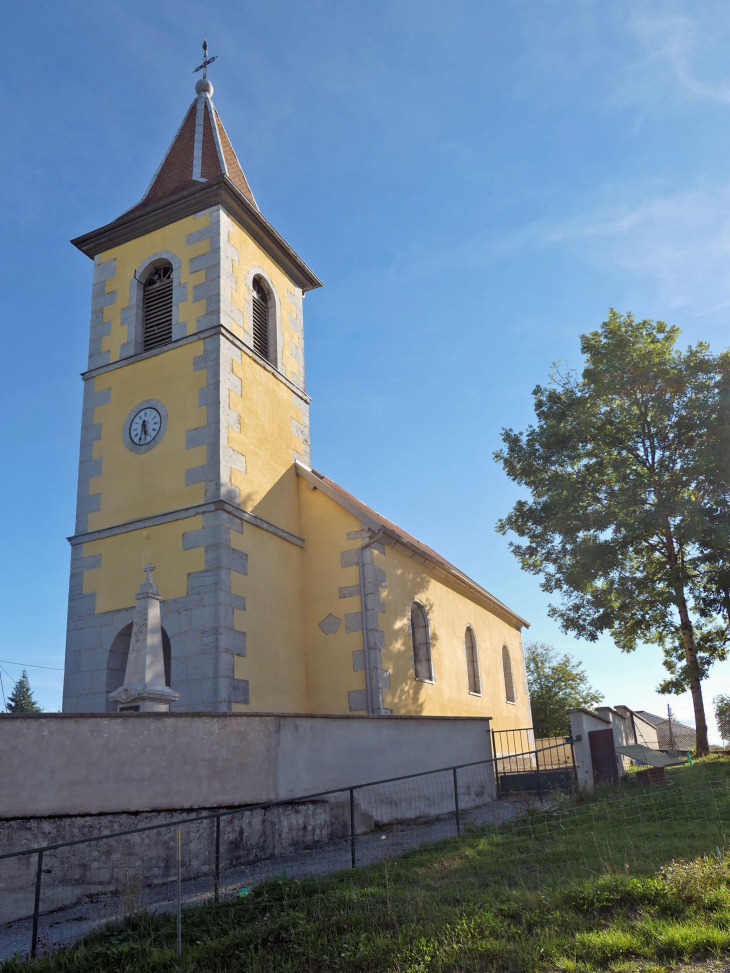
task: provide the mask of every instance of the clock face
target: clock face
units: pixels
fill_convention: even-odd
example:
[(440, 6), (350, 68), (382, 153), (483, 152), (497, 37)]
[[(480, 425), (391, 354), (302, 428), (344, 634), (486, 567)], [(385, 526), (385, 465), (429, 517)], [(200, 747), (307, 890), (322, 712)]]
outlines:
[(145, 445), (153, 441), (160, 431), (161, 423), (161, 415), (155, 408), (147, 407), (140, 410), (132, 419), (129, 428), (129, 435), (132, 442), (136, 445)]

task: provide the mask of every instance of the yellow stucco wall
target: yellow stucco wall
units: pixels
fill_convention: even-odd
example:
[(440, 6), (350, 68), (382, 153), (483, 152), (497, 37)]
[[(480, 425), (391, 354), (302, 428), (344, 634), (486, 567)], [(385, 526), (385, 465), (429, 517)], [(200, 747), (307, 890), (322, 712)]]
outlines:
[(129, 304), (129, 286), (138, 267), (153, 254), (169, 250), (181, 259), (180, 283), (187, 284), (187, 300), (179, 305), (179, 322), (187, 322), (187, 334), (195, 333), (197, 317), (205, 313), (205, 300), (193, 301), (193, 285), (205, 281), (205, 270), (189, 274), (189, 259), (209, 251), (210, 246), (209, 239), (202, 240), (188, 246), (185, 241), (188, 235), (209, 225), (209, 214), (188, 217), (136, 238), (101, 254), (99, 259), (104, 262), (116, 259), (115, 276), (107, 280), (105, 290), (107, 295), (116, 290), (116, 302), (104, 309), (104, 320), (111, 323), (111, 333), (102, 340), (102, 350), (109, 350), (111, 363), (119, 360), (121, 347), (130, 337), (127, 326), (121, 324), (121, 311)]
[[(360, 528), (358, 520), (319, 491), (310, 489), (302, 478), (298, 478), (303, 532), (306, 539), (304, 566), (304, 637), (310, 664), (310, 712), (348, 713), (348, 691), (366, 688), (364, 672), (353, 672), (352, 651), (362, 647), (362, 634), (345, 632), (344, 614), (360, 610), (359, 599), (339, 598), (339, 587), (358, 583), (358, 568), (340, 568), (340, 552), (360, 545), (358, 541), (347, 541), (347, 534)], [(337, 633), (325, 635), (318, 624), (331, 613), (344, 621)]]
[[(396, 714), (491, 716), (497, 729), (530, 726), (529, 702), (525, 690), (524, 664), (519, 629), (435, 576), (423, 566), (386, 546), (384, 555), (375, 551), (374, 563), (386, 571), (387, 587), (383, 593), (385, 612), (378, 615), (386, 646), (382, 656), (382, 667), (391, 672), (391, 689), (384, 692), (384, 705)], [(303, 601), (302, 633), (308, 662), (308, 691), (305, 712), (348, 712), (348, 691), (365, 689), (364, 672), (353, 672), (352, 652), (362, 648), (362, 631), (346, 632), (344, 617), (361, 609), (358, 592), (340, 599), (339, 588), (359, 585), (358, 566), (340, 567), (340, 552), (359, 548), (360, 539), (346, 536), (362, 527), (358, 518), (298, 478), (302, 536), (306, 537), (302, 579)], [(434, 684), (415, 680), (408, 620), (412, 599), (417, 598), (427, 607), (431, 632)], [(472, 625), (477, 641), (481, 680), (481, 696), (469, 694), (464, 640), (466, 625)], [(510, 649), (516, 697), (515, 705), (506, 701), (502, 665), (502, 644)], [(318, 625), (330, 612), (344, 621), (336, 634), (325, 635)], [(256, 588), (251, 572), (248, 582), (252, 591)]]
[(299, 364), (291, 355), (291, 343), (299, 344), (299, 334), (289, 325), (289, 315), (296, 315), (297, 308), (287, 295), (293, 292), (294, 286), (285, 273), (236, 221), (232, 220), (232, 228), (229, 234), (229, 241), (238, 252), (239, 260), (233, 262), (233, 272), (236, 279), (236, 287), (232, 294), (232, 302), (244, 315), (244, 329), (251, 335), (252, 323), (246, 303), (246, 281), (252, 267), (261, 268), (276, 292), (278, 300), (280, 359), (281, 370), (290, 380), (299, 376)]
[[(385, 632), (384, 668), (391, 670), (391, 690), (384, 691), (385, 705), (396, 713), (418, 713), (429, 715), (492, 716), (495, 729), (509, 729), (531, 725), (519, 629), (440, 580), (415, 561), (387, 547), (384, 556), (376, 555), (376, 563), (385, 569), (387, 577), (386, 611), (381, 626)], [(428, 611), (434, 679), (433, 684), (415, 679), (412, 661), (412, 644), (408, 629), (410, 608), (415, 597)], [(466, 626), (471, 625), (476, 637), (479, 658), (482, 695), (478, 696), (469, 693), (464, 643)], [(514, 704), (506, 702), (502, 663), (502, 644), (507, 644), (511, 656), (516, 699)]]
[[(186, 430), (206, 424), (206, 409), (198, 407), (198, 390), (206, 381), (205, 370), (193, 371), (193, 358), (202, 353), (202, 340), (168, 349), (163, 355), (141, 360), (98, 376), (95, 380), (95, 390), (111, 389), (111, 398), (107, 404), (95, 407), (94, 421), (101, 424), (101, 438), (94, 443), (94, 458), (102, 458), (102, 474), (91, 481), (91, 493), (101, 493), (101, 510), (88, 515), (89, 530), (94, 530), (152, 514), (172, 510), (201, 502), (204, 498), (204, 484), (185, 485), (185, 470), (206, 463), (206, 447), (185, 450)], [(122, 434), (126, 419), (133, 408), (146, 399), (156, 399), (164, 404), (168, 414), (167, 430), (158, 444), (147, 453), (134, 454), (124, 445)]]
[(302, 637), (302, 549), (272, 533), (244, 524), (243, 533), (234, 535), (234, 544), (248, 554), (248, 576), (233, 575), (232, 592), (246, 597), (246, 610), (237, 614), (236, 625), (246, 632), (246, 656), (235, 658), (234, 674), (237, 679), (249, 679), (249, 704), (233, 704), (236, 711), (309, 712), (307, 659)]
[[(185, 451), (185, 430), (206, 424), (206, 409), (198, 409), (198, 389), (206, 383), (205, 370), (193, 372), (193, 358), (202, 353), (202, 342), (166, 350), (163, 360), (155, 356), (98, 376), (94, 390), (112, 389), (111, 402), (96, 409), (94, 420), (102, 423), (102, 439), (94, 445), (94, 458), (103, 457), (103, 476), (94, 479), (90, 492), (102, 494), (101, 510), (89, 516), (90, 531), (139, 516), (202, 501), (203, 484), (185, 487), (185, 469), (205, 463), (205, 447)], [(228, 445), (246, 457), (246, 473), (233, 469), (230, 481), (241, 490), (241, 506), (296, 533), (298, 529), (296, 491), (292, 461), (294, 452), (303, 453), (302, 441), (292, 430), (292, 420), (301, 422), (303, 414), (292, 399), (292, 389), (244, 352), (240, 363), (233, 361), (233, 373), (242, 381), (242, 396), (230, 391), (229, 407), (240, 416), (240, 430), (227, 427)], [(210, 250), (207, 238), (187, 246), (188, 235), (209, 225), (209, 216), (188, 217), (102, 253), (101, 262), (115, 260), (116, 274), (105, 282), (105, 293), (117, 292), (117, 302), (104, 309), (104, 321), (109, 322), (111, 333), (102, 340), (102, 350), (109, 350), (111, 363), (119, 360), (121, 345), (131, 337), (120, 315), (129, 300), (129, 285), (137, 268), (154, 253), (170, 251), (181, 259), (181, 283), (187, 284), (188, 299), (179, 305), (179, 321), (186, 321), (188, 334), (194, 334), (197, 317), (205, 313), (205, 300), (192, 301), (193, 287), (206, 279), (204, 269), (189, 275), (189, 260)], [(235, 281), (230, 300), (244, 314), (244, 328), (250, 332), (246, 282), (253, 266), (263, 271), (276, 292), (281, 370), (289, 378), (298, 376), (299, 368), (289, 349), (300, 340), (288, 320), (298, 312), (292, 300), (295, 285), (236, 222), (227, 217), (228, 237), (240, 257), (232, 263)], [(120, 431), (131, 408), (148, 397), (161, 400), (168, 410), (170, 421), (165, 438), (150, 453), (133, 457), (123, 445)], [(120, 489), (120, 472), (127, 478), (132, 478)]]
[(135, 602), (134, 596), (144, 578), (143, 569), (148, 562), (154, 563), (156, 569), (154, 579), (158, 583), (163, 600), (184, 597), (187, 592), (187, 573), (204, 569), (204, 549), (182, 550), (182, 533), (202, 527), (202, 517), (198, 515), (182, 520), (127, 532), (84, 544), (84, 556), (101, 554), (101, 566), (84, 573), (84, 593), (96, 592), (96, 612), (105, 612), (133, 606)]
[[(127, 326), (121, 323), (121, 312), (129, 303), (129, 286), (137, 269), (153, 254), (170, 251), (181, 260), (180, 284), (187, 285), (187, 299), (178, 305), (178, 321), (187, 323), (187, 334), (195, 334), (197, 317), (205, 313), (205, 299), (193, 301), (193, 287), (205, 281), (205, 269), (189, 272), (189, 260), (210, 251), (210, 242), (207, 238), (187, 245), (187, 236), (210, 225), (209, 213), (201, 213), (174, 222), (100, 254), (101, 263), (116, 259), (115, 274), (105, 282), (105, 294), (116, 292), (116, 302), (104, 308), (103, 320), (110, 323), (110, 334), (102, 340), (102, 351), (109, 351), (111, 363), (119, 360), (121, 347), (130, 337)], [(229, 241), (238, 253), (238, 260), (232, 259), (233, 283), (231, 302), (244, 316), (243, 329), (251, 335), (252, 327), (247, 300), (247, 280), (252, 267), (260, 268), (277, 294), (279, 365), (284, 375), (291, 379), (299, 377), (299, 363), (291, 353), (291, 344), (300, 345), (299, 333), (290, 325), (290, 315), (296, 317), (298, 309), (292, 299), (296, 288), (284, 272), (235, 220), (226, 214)], [(233, 332), (242, 336), (239, 326), (232, 325)]]
[(241, 379), (242, 395), (229, 391), (229, 406), (240, 418), (240, 432), (228, 426), (228, 444), (246, 457), (245, 473), (233, 469), (231, 481), (240, 491), (240, 503), (243, 508), (295, 534), (300, 534), (295, 470), (293, 464), (293, 451), (301, 452), (302, 442), (292, 431), (292, 418), (301, 418), (301, 411), (293, 405), (291, 389), (244, 352), (240, 363), (233, 362), (233, 373)]

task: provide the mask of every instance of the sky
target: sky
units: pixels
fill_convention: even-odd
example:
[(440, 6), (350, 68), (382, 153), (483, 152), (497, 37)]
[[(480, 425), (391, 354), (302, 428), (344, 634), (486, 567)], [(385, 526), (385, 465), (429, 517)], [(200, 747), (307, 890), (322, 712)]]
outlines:
[[(532, 421), (532, 388), (548, 379), (552, 361), (580, 369), (579, 335), (599, 327), (609, 307), (677, 324), (685, 344), (705, 339), (716, 352), (730, 345), (730, 6), (722, 0), (688, 3), (671, 0), (367, 0), (270, 0), (266, 3), (139, 0), (53, 3), (30, 0), (0, 7), (3, 38), (0, 322), (4, 365), (0, 394), (0, 515), (2, 523), (0, 672), (6, 694), (25, 663), (37, 699), (47, 711), (60, 709), (69, 557), (74, 514), (83, 371), (88, 339), (92, 263), (67, 241), (115, 218), (141, 197), (192, 99), (203, 35), (218, 59), (210, 70), (215, 103), (264, 215), (325, 283), (305, 300), (305, 346), (311, 410), (313, 465), (455, 563), (531, 623), (527, 638), (547, 642), (579, 659), (607, 703), (674, 714), (692, 722), (691, 699), (655, 693), (664, 673), (658, 648), (622, 655), (607, 637), (592, 645), (559, 631), (537, 577), (524, 573), (494, 526), (521, 494), (492, 458), (504, 426), (522, 430)], [(730, 660), (716, 665), (704, 687), (708, 716), (714, 695), (730, 692)]]

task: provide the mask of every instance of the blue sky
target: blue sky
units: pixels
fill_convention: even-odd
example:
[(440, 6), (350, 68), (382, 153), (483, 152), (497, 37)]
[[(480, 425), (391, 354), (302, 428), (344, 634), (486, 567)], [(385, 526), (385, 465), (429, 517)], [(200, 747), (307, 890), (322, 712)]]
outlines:
[[(531, 391), (557, 359), (579, 367), (578, 334), (599, 326), (609, 306), (680, 325), (685, 343), (706, 338), (716, 351), (730, 344), (730, 6), (723, 2), (548, 0), (419, 0), (219, 2), (33, 2), (2, 7), (3, 157), (0, 316), (3, 345), (0, 502), (3, 544), (0, 579), (3, 619), (0, 659), (62, 667), (70, 535), (73, 523), (81, 393), (89, 314), (91, 265), (67, 240), (113, 219), (140, 198), (192, 98), (203, 35), (219, 59), (211, 70), (215, 102), (263, 212), (326, 284), (305, 300), (305, 333), (314, 465), (450, 559), (531, 621), (531, 636), (579, 656), (606, 701), (662, 712), (668, 699), (654, 694), (663, 672), (656, 648), (624, 656), (607, 639), (593, 646), (563, 635), (549, 619), (538, 579), (522, 573), (494, 525), (519, 495), (492, 459), (503, 425), (523, 429), (531, 419)], [(36, 696), (47, 710), (60, 707), (61, 671), (29, 669)], [(705, 688), (706, 698), (730, 690), (730, 662), (718, 665)], [(670, 700), (678, 717), (692, 717), (688, 696)]]

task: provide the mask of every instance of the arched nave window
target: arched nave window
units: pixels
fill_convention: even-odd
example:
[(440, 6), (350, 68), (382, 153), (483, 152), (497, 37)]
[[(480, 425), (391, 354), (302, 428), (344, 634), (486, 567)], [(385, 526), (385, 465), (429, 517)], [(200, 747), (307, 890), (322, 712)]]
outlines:
[(427, 616), (424, 607), (417, 602), (413, 602), (411, 609), (411, 629), (415, 675), (418, 680), (433, 681), (433, 671), (431, 655), (430, 636)]
[(467, 626), (465, 633), (465, 648), (468, 680), (469, 692), (475, 694), (481, 694), (481, 683), (480, 679), (478, 655), (475, 636), (471, 626)]
[(505, 643), (502, 648), (502, 655), (504, 678), (506, 700), (511, 703), (515, 703), (515, 692), (512, 668), (510, 654), (508, 648)]

